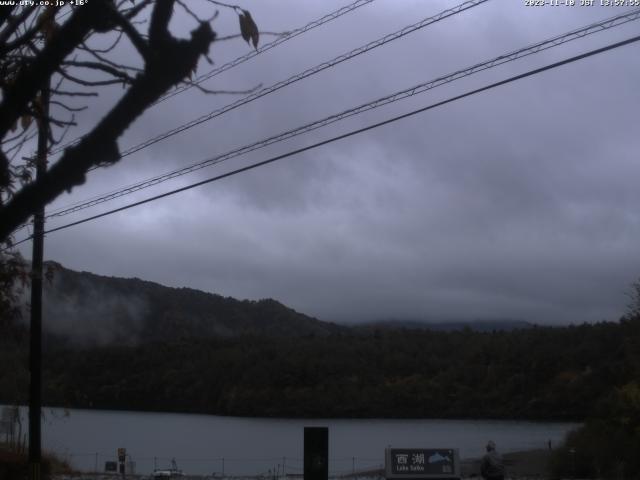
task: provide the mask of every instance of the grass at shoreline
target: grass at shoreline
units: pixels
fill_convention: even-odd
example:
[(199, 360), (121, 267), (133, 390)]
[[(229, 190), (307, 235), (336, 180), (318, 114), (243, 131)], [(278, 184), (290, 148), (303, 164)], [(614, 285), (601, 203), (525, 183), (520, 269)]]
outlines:
[[(0, 479), (4, 480), (25, 479), (28, 471), (28, 459), (26, 451), (13, 448), (4, 443), (0, 443)], [(43, 478), (46, 479), (49, 475), (70, 474), (74, 472), (70, 465), (53, 454), (48, 452), (43, 452), (42, 459), (42, 470)]]

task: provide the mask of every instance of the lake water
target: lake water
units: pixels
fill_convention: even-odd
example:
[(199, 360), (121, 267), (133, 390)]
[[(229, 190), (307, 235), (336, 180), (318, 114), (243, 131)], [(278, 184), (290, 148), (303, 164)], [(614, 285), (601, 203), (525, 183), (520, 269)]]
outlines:
[(384, 450), (387, 446), (404, 447), (459, 447), (461, 458), (481, 457), (488, 439), (494, 440), (501, 452), (546, 448), (549, 440), (557, 446), (568, 431), (578, 424), (516, 421), (462, 420), (407, 420), (263, 419), (184, 414), (76, 410), (47, 409), (43, 421), (43, 448), (53, 451), (70, 461), (75, 468), (86, 471), (103, 470), (105, 461), (115, 460), (117, 447), (124, 447), (136, 465), (136, 473), (149, 473), (155, 468), (168, 468), (173, 458), (185, 473), (196, 474), (224, 473), (228, 475), (250, 475), (270, 472), (303, 473), (303, 427), (308, 426), (325, 426), (329, 428), (330, 474), (337, 474), (379, 467), (384, 464)]

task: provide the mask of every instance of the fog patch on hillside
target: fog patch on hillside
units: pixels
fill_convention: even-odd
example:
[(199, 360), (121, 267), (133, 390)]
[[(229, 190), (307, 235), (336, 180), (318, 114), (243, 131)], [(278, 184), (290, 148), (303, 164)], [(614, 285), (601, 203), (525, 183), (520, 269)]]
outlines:
[(103, 345), (116, 343), (129, 345), (136, 344), (139, 340), (145, 317), (148, 311), (148, 304), (141, 296), (134, 294), (123, 294), (105, 289), (83, 288), (82, 293), (67, 294), (63, 291), (51, 288), (45, 288), (43, 296), (43, 329), (52, 333), (62, 335), (77, 343), (84, 345)]
[[(45, 334), (61, 337), (78, 346), (100, 346), (111, 344), (133, 345), (139, 343), (146, 317), (150, 311), (148, 302), (144, 296), (133, 292), (129, 293), (84, 279), (79, 276), (74, 276), (72, 289), (66, 283), (68, 279), (65, 272), (54, 268), (50, 279), (43, 281), (43, 310), (42, 327)], [(21, 292), (22, 304), (22, 318), (25, 323), (29, 323), (30, 315), (30, 287)]]

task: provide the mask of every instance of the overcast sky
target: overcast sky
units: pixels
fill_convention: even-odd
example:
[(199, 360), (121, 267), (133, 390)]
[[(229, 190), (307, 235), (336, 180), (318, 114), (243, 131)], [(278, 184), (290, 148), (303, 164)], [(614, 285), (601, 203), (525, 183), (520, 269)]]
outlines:
[[(640, 79), (638, 43), (504, 86), (273, 164), (83, 225), (48, 235), (44, 256), (72, 269), (112, 276), (136, 277), (178, 287), (186, 286), (240, 298), (272, 298), (322, 320), (346, 322), (387, 319), (444, 320), (509, 318), (548, 324), (618, 319), (627, 306), (630, 284), (640, 276)], [(63, 206), (224, 152), (624, 11), (624, 7), (528, 7), (523, 0), (494, 0), (426, 28), (265, 97), (126, 158), (114, 167), (92, 172), (87, 183), (55, 202), (51, 208)], [(211, 89), (240, 89), (267, 86), (459, 3), (451, 0), (379, 0), (271, 50), (207, 82)], [(500, 79), (638, 34), (638, 21), (461, 80), (397, 103), (103, 205), (48, 223), (52, 227), (181, 186), (430, 104)], [(205, 95), (193, 89), (153, 108), (120, 140), (122, 149), (225, 105), (239, 97)], [(345, 4), (349, 1), (239, 0), (251, 13), (262, 31), (287, 31), (303, 25)], [(214, 44), (210, 54), (218, 66), (250, 50), (242, 39)], [(223, 10), (213, 25), (221, 35), (238, 33), (237, 16)], [(121, 90), (105, 91), (95, 108), (81, 119), (88, 126)], [(175, 24), (178, 29), (192, 28), (186, 21)], [(199, 74), (212, 68), (204, 62)]]

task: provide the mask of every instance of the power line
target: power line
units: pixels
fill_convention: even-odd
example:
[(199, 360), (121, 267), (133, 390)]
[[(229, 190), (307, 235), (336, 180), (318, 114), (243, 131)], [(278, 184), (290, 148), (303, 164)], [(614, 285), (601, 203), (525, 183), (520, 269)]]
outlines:
[[(303, 26), (288, 32), (279, 37), (275, 40), (264, 45), (230, 61), (198, 77), (186, 85), (181, 86), (166, 94), (156, 101), (152, 106), (160, 103), (224, 72), (251, 59), (252, 58), (315, 28), (336, 19), (361, 7), (367, 5), (376, 0), (356, 0), (355, 2), (340, 8), (318, 19), (314, 20)], [(69, 146), (79, 143), (83, 137), (79, 137), (55, 149), (50, 152), (51, 155), (57, 154)]]
[(450, 82), (479, 72), (565, 43), (574, 40), (636, 20), (640, 19), (640, 9), (635, 9), (568, 32), (474, 65), (470, 67), (448, 74), (376, 100), (277, 135), (231, 151), (189, 166), (138, 182), (130, 185), (59, 209), (48, 215), (47, 218), (67, 215), (134, 192), (221, 162), (319, 128), (349, 117), (426, 91)]
[[(490, 0), (468, 0), (454, 7), (445, 10), (433, 16), (424, 18), (420, 21), (366, 44), (316, 66), (246, 96), (189, 122), (185, 123), (166, 132), (129, 148), (120, 153), (119, 159), (137, 152), (158, 142), (222, 115), (243, 105), (260, 98), (343, 62), (425, 27), (484, 3)], [(89, 169), (90, 172), (100, 167), (96, 166)]]
[(194, 81), (180, 87), (171, 92), (169, 92), (159, 99), (156, 103), (160, 103), (197, 85), (258, 55), (316, 27), (335, 19), (360, 7), (368, 4), (375, 0), (357, 0), (356, 2), (341, 8), (317, 20), (313, 21), (302, 27), (289, 32), (273, 41), (261, 47), (231, 61), (196, 78)]
[[(119, 159), (137, 152), (152, 145), (224, 114), (237, 108), (281, 89), (362, 54), (421, 29), (486, 2), (490, 0), (467, 0), (461, 4), (415, 23), (348, 52), (279, 82), (255, 92), (213, 111), (133, 146), (120, 153)], [(100, 167), (96, 166), (89, 169), (90, 172)]]
[[(46, 231), (45, 235), (51, 233), (65, 229), (148, 203), (241, 173), (329, 144), (418, 114), (497, 87), (504, 85), (602, 53), (640, 41), (640, 35), (618, 42), (538, 68), (508, 78), (467, 92), (386, 120), (327, 139), (241, 168), (219, 175), (133, 203), (77, 221), (66, 224)], [(30, 240), (30, 236), (14, 244), (15, 246)]]
[(468, 0), (463, 3), (422, 20), (350, 51), (292, 76), (244, 97), (213, 111), (149, 139), (127, 149), (120, 154), (120, 158), (130, 155), (172, 136), (187, 130), (235, 109), (241, 106), (270, 94), (290, 85), (342, 63), (409, 34), (484, 3), (490, 0)]
[(563, 44), (579, 38), (636, 20), (640, 19), (640, 8), (571, 31), (471, 66), (386, 96), (378, 99), (284, 132), (213, 157), (189, 166), (147, 179), (139, 182), (50, 213), (46, 218), (61, 217), (115, 199), (178, 177), (222, 162), (233, 158), (297, 136), (379, 107), (402, 100), (465, 77)]

